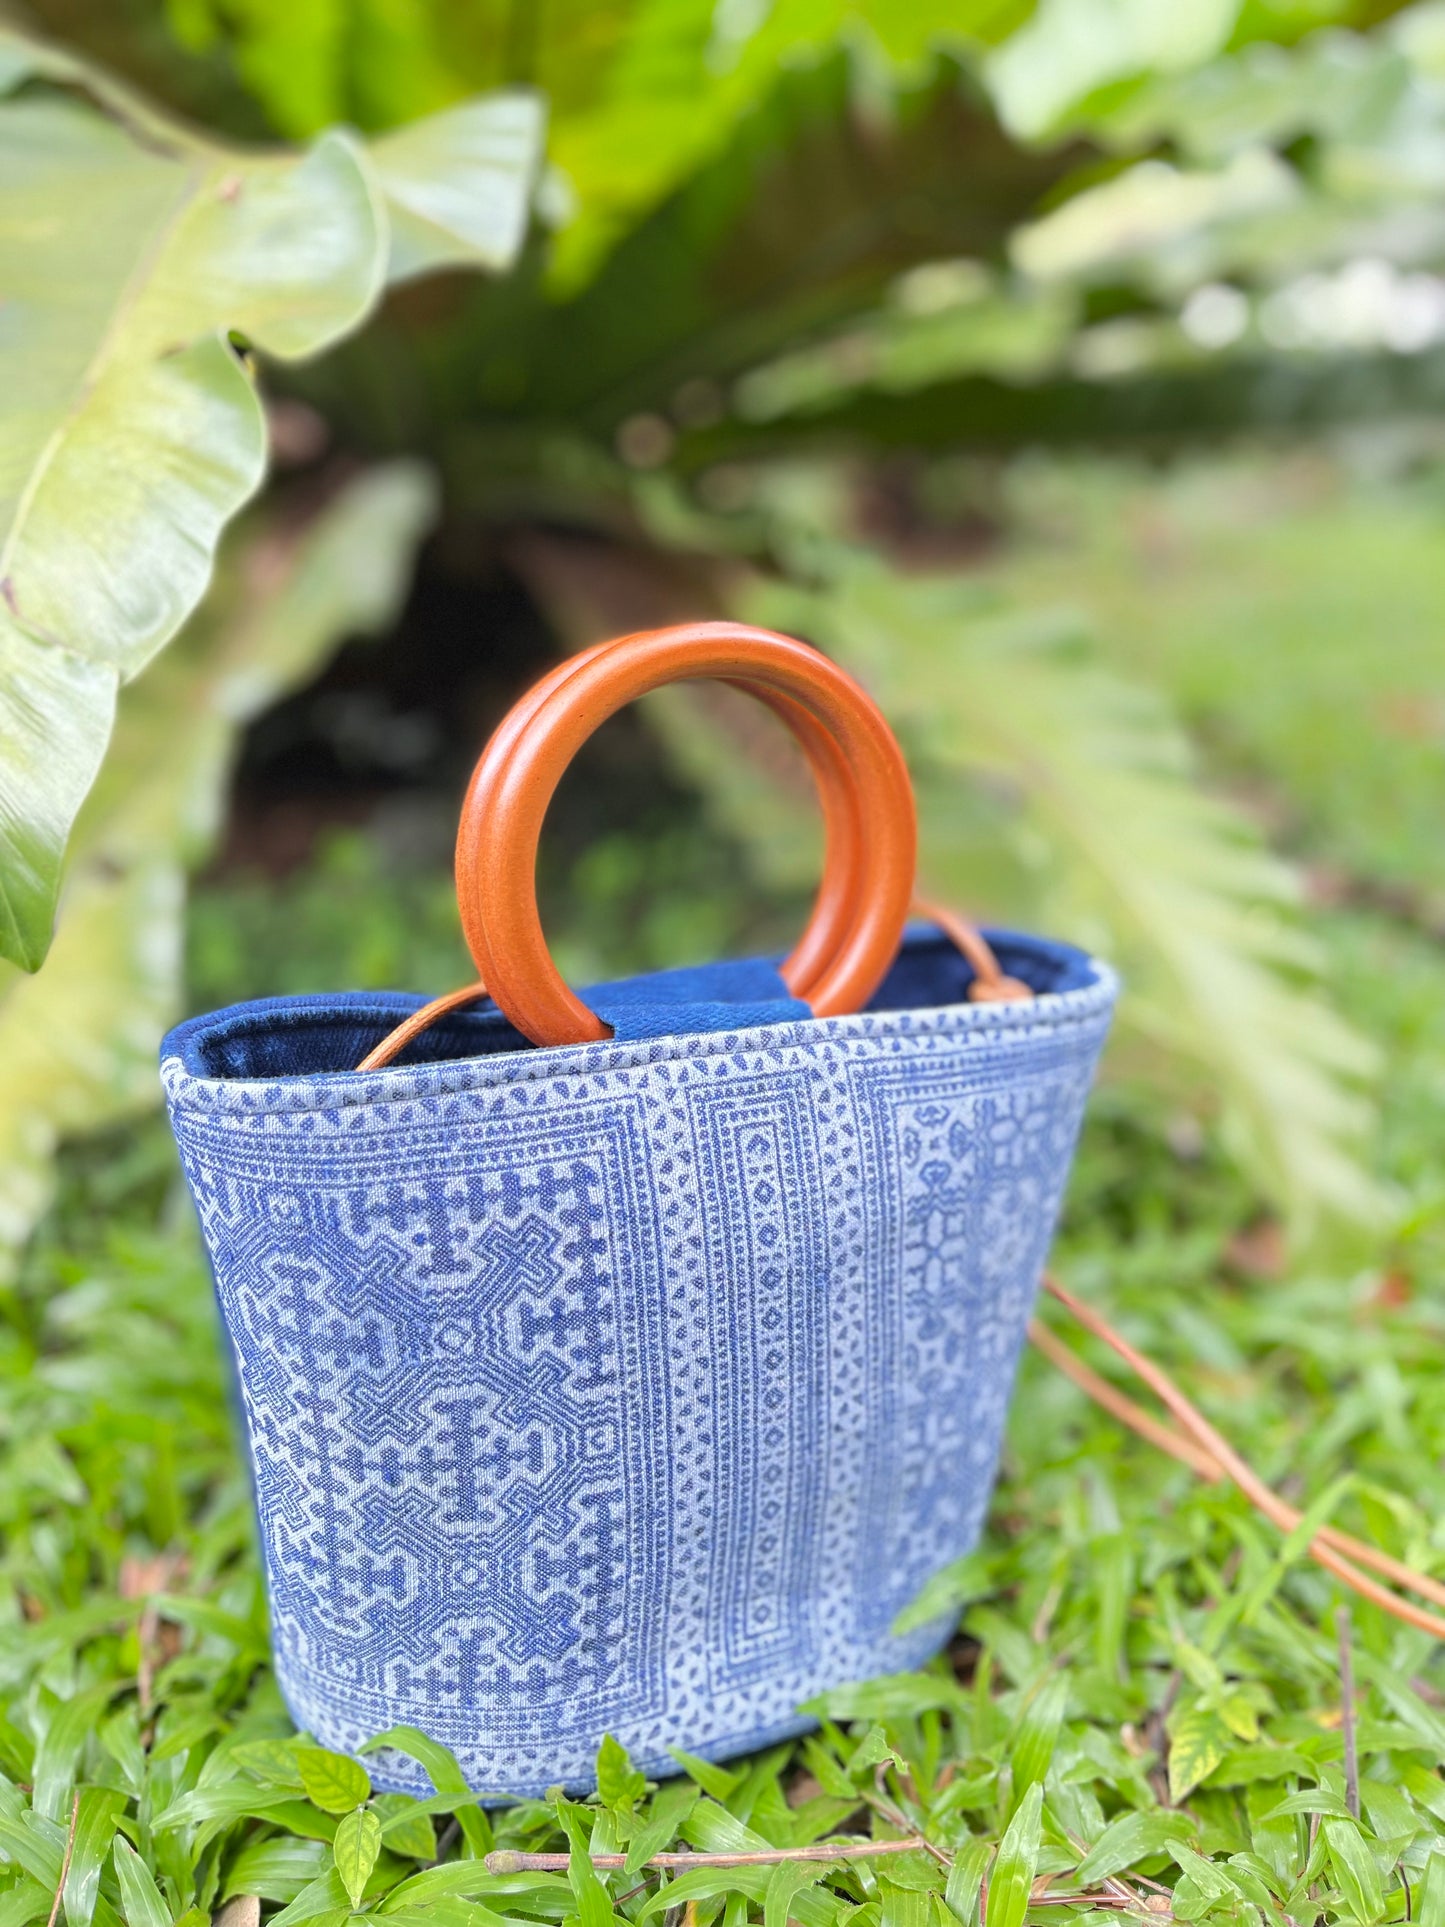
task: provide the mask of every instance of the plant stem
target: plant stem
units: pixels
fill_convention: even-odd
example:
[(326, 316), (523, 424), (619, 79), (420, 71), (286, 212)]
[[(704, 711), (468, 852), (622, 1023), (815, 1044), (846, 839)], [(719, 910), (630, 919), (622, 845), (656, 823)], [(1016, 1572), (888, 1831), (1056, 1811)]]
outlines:
[(55, 1927), (62, 1902), (62, 1898), (72, 1859), (78, 1818), (79, 1794), (78, 1789), (74, 1795), (61, 1871), (46, 1927)]
[[(824, 1842), (801, 1848), (732, 1853), (661, 1852), (650, 1857), (645, 1865), (662, 1868), (721, 1868), (869, 1858), (926, 1849), (927, 1843), (918, 1835), (897, 1840)], [(524, 1871), (567, 1871), (571, 1855), (560, 1852), (525, 1852), (499, 1849), (485, 1856), (484, 1867), (491, 1874), (512, 1874)], [(627, 1863), (625, 1854), (592, 1854), (591, 1865), (600, 1870), (620, 1869)]]
[(1339, 1649), (1341, 1684), (1341, 1718), (1344, 1758), (1346, 1803), (1352, 1817), (1358, 1821), (1361, 1812), (1357, 1746), (1355, 1692), (1352, 1651), (1352, 1619), (1349, 1607), (1342, 1604), (1337, 1610), (1336, 1618)]

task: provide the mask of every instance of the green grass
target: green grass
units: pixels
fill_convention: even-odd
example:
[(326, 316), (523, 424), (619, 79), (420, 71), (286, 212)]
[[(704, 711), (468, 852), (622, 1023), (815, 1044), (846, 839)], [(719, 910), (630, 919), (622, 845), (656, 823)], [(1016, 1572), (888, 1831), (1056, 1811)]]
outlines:
[(1255, 797), (1266, 791), (1272, 830), (1297, 850), (1365, 879), (1437, 893), (1445, 695), (1439, 609), (1445, 589), (1445, 495), (1439, 463), (1390, 478), (1358, 473), (1318, 448), (1280, 461), (1249, 453), (1199, 459), (1164, 473), (1122, 463), (1048, 461), (1021, 464), (1007, 483), (1017, 525), (995, 571), (997, 582), (1027, 606), (1060, 602), (1085, 612), (1118, 667), (1166, 685), (1222, 770)]
[[(1026, 1357), (992, 1520), (981, 1550), (938, 1584), (962, 1606), (961, 1638), (929, 1669), (828, 1695), (817, 1738), (651, 1791), (610, 1754), (599, 1801), (465, 1809), (439, 1766), (437, 1801), (370, 1796), (365, 1777), (294, 1742), (271, 1678), (246, 1484), (230, 1421), (208, 1281), (159, 1121), (70, 1157), (60, 1205), (0, 1310), (4, 1595), (0, 1927), (45, 1920), (76, 1815), (63, 1916), (72, 1927), (194, 1919), (243, 1892), (287, 1916), (341, 1923), (353, 1909), (338, 1865), (362, 1893), (361, 1911), (452, 1921), (646, 1919), (690, 1896), (699, 1920), (918, 1927), (973, 1921), (987, 1876), (986, 1927), (1018, 1927), (1029, 1878), (1051, 1875), (1050, 1892), (1114, 1890), (1116, 1912), (1153, 1894), (1177, 1916), (1307, 1922), (1442, 1918), (1445, 1704), (1429, 1641), (1357, 1602), (1352, 1613), (1362, 1818), (1346, 1812), (1336, 1586), (1227, 1490), (1202, 1484), (1101, 1416), (1037, 1356)], [(1418, 1206), (1405, 1241), (1359, 1268), (1258, 1276), (1251, 1195), (1231, 1169), (1128, 1089), (1102, 1091), (1085, 1136), (1058, 1256), (1062, 1274), (1179, 1374), (1270, 1480), (1411, 1561), (1445, 1567), (1445, 1337), (1437, 1313), (1442, 1246), (1436, 1138), (1445, 1066), (1445, 969), (1425, 939), (1374, 916), (1334, 917), (1327, 928), (1355, 1009), (1390, 1056), (1385, 1156)], [(836, 1830), (924, 1833), (936, 1849), (883, 1860), (692, 1874), (673, 1902), (658, 1874), (489, 1875), (477, 1857), (490, 1848), (794, 1847)], [(380, 1824), (344, 1818), (361, 1802)], [(1052, 1905), (1039, 1922), (1086, 1911)]]
[[(1037, 1354), (1025, 1355), (992, 1517), (981, 1549), (931, 1589), (960, 1609), (960, 1637), (932, 1667), (827, 1695), (814, 1739), (647, 1789), (614, 1747), (604, 1752), (597, 1800), (530, 1802), (483, 1814), (432, 1750), (433, 1801), (371, 1795), (364, 1773), (293, 1736), (272, 1679), (246, 1478), (237, 1447), (208, 1279), (164, 1124), (155, 1119), (70, 1152), (59, 1200), (0, 1310), (0, 1927), (198, 1924), (233, 1896), (256, 1896), (273, 1918), (339, 1926), (355, 1913), (491, 1927), (500, 1919), (599, 1926), (613, 1915), (689, 1926), (1016, 1927), (1096, 1917), (1445, 1926), (1445, 1673), (1428, 1638), (1353, 1600), (1348, 1631), (1358, 1699), (1348, 1720), (1341, 1687), (1341, 1590), (1228, 1488), (1203, 1484), (1103, 1416)], [(1395, 910), (1330, 908), (1315, 916), (1336, 998), (1384, 1055), (1378, 1170), (1401, 1201), (1389, 1242), (1300, 1255), (1282, 1272), (1256, 1197), (1209, 1137), (1142, 1089), (1115, 1081), (1095, 1095), (1056, 1257), (1063, 1278), (1173, 1371), (1272, 1484), (1428, 1571), (1445, 1573), (1445, 950), (1411, 922), (1408, 890)], [(1206, 516), (1189, 520), (1198, 554), (1171, 547), (1169, 672), (1229, 774), (1269, 780), (1310, 856), (1354, 873), (1371, 863), (1428, 889), (1430, 772), (1421, 756), (1401, 765), (1388, 734), (1347, 728), (1348, 622), (1333, 625), (1324, 680), (1299, 699), (1326, 734), (1311, 734), (1239, 639), (1212, 651), (1208, 609), (1178, 614), (1226, 568)], [(198, 1007), (257, 992), (373, 982), (441, 988), (467, 973), (444, 876), (401, 872), (353, 837), (281, 889), (233, 880), (203, 890), (191, 921), (191, 995)], [(777, 941), (790, 906), (769, 902), (760, 920), (735, 848), (676, 811), (556, 868), (549, 917), (563, 966), (578, 978)], [(867, 1861), (695, 1872), (675, 1886), (639, 1864), (658, 1849), (795, 1848), (835, 1831), (925, 1835), (932, 1849)], [(570, 1874), (486, 1872), (490, 1847), (574, 1851)], [(1144, 613), (1115, 602), (1106, 613), (1115, 648), (1143, 666)], [(632, 1853), (628, 1871), (594, 1875), (586, 1847)], [(1351, 1719), (1359, 1755), (1358, 1819), (1344, 1756)], [(1349, 766), (1345, 808), (1330, 787), (1331, 748)], [(1412, 629), (1397, 680), (1404, 689), (1419, 667)], [(1287, 652), (1292, 674), (1314, 660), (1302, 634)], [(1020, 574), (1055, 567), (1022, 554)]]

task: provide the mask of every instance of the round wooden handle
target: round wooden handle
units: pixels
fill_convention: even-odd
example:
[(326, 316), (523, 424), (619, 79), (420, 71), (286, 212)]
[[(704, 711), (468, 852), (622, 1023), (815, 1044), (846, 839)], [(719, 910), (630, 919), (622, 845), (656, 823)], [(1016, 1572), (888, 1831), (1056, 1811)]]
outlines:
[(713, 677), (736, 684), (767, 703), (793, 731), (807, 756), (823, 805), (827, 830), (823, 883), (805, 935), (783, 966), (784, 981), (821, 1016), (841, 1014), (865, 1004), (896, 954), (912, 890), (916, 843), (913, 797), (902, 755), (880, 712), (857, 683), (829, 659), (796, 640), (738, 623), (698, 623), (631, 635), (593, 648), (557, 667), (518, 703), (490, 740), (469, 784), (459, 826), (456, 872), (462, 926), (481, 978), (512, 1023), (536, 1044), (599, 1041), (610, 1034), (606, 1025), (567, 989), (550, 957), (535, 906), (535, 861), (542, 823), (555, 788), (576, 751), (603, 721), (636, 697), (673, 681)]
[[(862, 834), (856, 790), (851, 771), (833, 737), (802, 704), (759, 683), (729, 677), (730, 685), (756, 697), (774, 712), (799, 742), (814, 778), (825, 820), (825, 858), (819, 891), (805, 931), (779, 971), (792, 994), (804, 1000), (838, 946), (851, 914), (858, 878), (857, 863)], [(526, 691), (499, 725), (487, 747), (486, 756), (509, 756), (545, 699), (567, 682), (579, 666), (633, 639), (626, 637), (592, 646), (561, 663)], [(461, 853), (459, 832), (458, 853), (459, 897)]]

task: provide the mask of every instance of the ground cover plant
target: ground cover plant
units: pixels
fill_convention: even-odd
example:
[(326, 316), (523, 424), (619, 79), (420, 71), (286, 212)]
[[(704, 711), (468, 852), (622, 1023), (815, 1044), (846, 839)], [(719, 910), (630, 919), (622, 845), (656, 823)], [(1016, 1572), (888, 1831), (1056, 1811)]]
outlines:
[[(816, 1736), (725, 1767), (684, 1760), (680, 1778), (646, 1787), (618, 1748), (604, 1748), (595, 1799), (534, 1801), (486, 1812), (467, 1798), (444, 1751), (405, 1734), (438, 1790), (428, 1802), (372, 1793), (364, 1768), (294, 1737), (269, 1675), (262, 1589), (207, 1278), (162, 1125), (92, 1139), (63, 1161), (60, 1197), (3, 1303), (4, 1571), (11, 1611), (0, 1644), (3, 1918), (160, 1924), (210, 1914), (337, 1922), (357, 1913), (460, 1921), (648, 1919), (889, 1922), (1004, 1926), (1087, 1915), (1287, 1922), (1437, 1920), (1445, 1903), (1445, 1692), (1429, 1640), (1341, 1592), (1227, 1488), (1205, 1483), (1121, 1429), (1036, 1356), (1026, 1358), (991, 1523), (979, 1553), (934, 1583), (927, 1605), (958, 1604), (960, 1634), (932, 1667), (828, 1695)], [(1287, 1259), (1275, 1218), (1193, 1118), (1123, 1075), (1096, 1096), (1057, 1254), (1060, 1274), (1178, 1373), (1259, 1468), (1319, 1522), (1348, 1524), (1424, 1570), (1440, 1570), (1445, 1341), (1436, 1309), (1445, 1232), (1436, 1148), (1445, 1054), (1439, 942), (1400, 913), (1338, 902), (1315, 918), (1341, 1005), (1385, 1056), (1381, 1176), (1409, 1200), (1389, 1238), (1351, 1256)], [(403, 979), (439, 936), (377, 888), (329, 922), (338, 857), (299, 874), (269, 940), (276, 969), (303, 981), (344, 981), (371, 949)], [(206, 1001), (256, 970), (254, 903), (222, 876), (201, 895)], [(800, 1856), (838, 1838), (924, 1844), (875, 1858)], [(754, 1856), (746, 1865), (654, 1866), (654, 1855)], [(227, 917), (252, 934), (225, 971)], [(719, 836), (700, 818), (689, 832), (701, 850)], [(561, 1855), (544, 1868), (494, 1855)]]
[[(1344, 1595), (1306, 1556), (1309, 1529), (1332, 1520), (1430, 1574), (1445, 1568), (1445, 1248), (1440, 401), (1445, 360), (1445, 13), (1373, 0), (916, 5), (880, 0), (551, 0), (33, 2), (32, 34), (0, 36), (0, 228), (11, 261), (0, 519), (0, 1297), (0, 1927), (187, 1927), (414, 1916), (457, 1927), (663, 1919), (669, 1927), (1018, 1927), (1087, 1918), (1445, 1925), (1445, 1679), (1429, 1638)], [(1081, 1149), (1056, 1256), (1062, 1278), (1167, 1366), (1306, 1519), (1289, 1538), (1098, 1411), (1039, 1355), (1026, 1354), (986, 1538), (918, 1607), (959, 1613), (958, 1636), (929, 1668), (829, 1694), (798, 1744), (648, 1786), (609, 1744), (594, 1796), (482, 1807), (425, 1735), (400, 1734), (436, 1788), (425, 1802), (374, 1792), (366, 1769), (294, 1734), (273, 1683), (248, 1489), (204, 1262), (156, 1104), (155, 1043), (174, 1016), (242, 996), (349, 985), (444, 989), (468, 976), (444, 861), (458, 790), (490, 719), (558, 651), (597, 634), (697, 612), (736, 612), (810, 635), (876, 687), (904, 741), (920, 794), (926, 887), (962, 907), (1073, 937), (1122, 963), (1129, 994)], [(576, 979), (782, 945), (816, 872), (809, 813), (770, 747), (725, 706), (661, 702), (564, 788), (542, 886), (560, 964)], [(1105, 1377), (1115, 1362), (1043, 1311)]]

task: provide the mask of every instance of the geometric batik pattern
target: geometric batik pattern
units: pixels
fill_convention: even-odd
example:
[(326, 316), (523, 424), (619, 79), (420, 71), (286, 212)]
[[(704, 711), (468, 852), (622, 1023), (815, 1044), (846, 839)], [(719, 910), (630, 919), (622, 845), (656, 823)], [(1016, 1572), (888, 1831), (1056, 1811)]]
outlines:
[[(170, 1056), (162, 1074), (236, 1364), (255, 1481), (278, 1676), (297, 1722), (343, 1751), (398, 1722), (419, 1726), (454, 1749), (473, 1787), (499, 1795), (588, 1782), (599, 1738), (613, 1732), (649, 1773), (670, 1771), (669, 1745), (717, 1757), (805, 1727), (798, 1705), (827, 1686), (917, 1664), (940, 1644), (944, 1623), (896, 1638), (891, 1624), (931, 1574), (973, 1546), (988, 1502), (1014, 1370), (1115, 990), (1102, 965), (1089, 985), (1019, 1005), (969, 1005), (420, 1064), (367, 1075), (204, 1078)], [(375, 1758), (378, 1785), (424, 1791), (424, 1776), (403, 1755)]]

